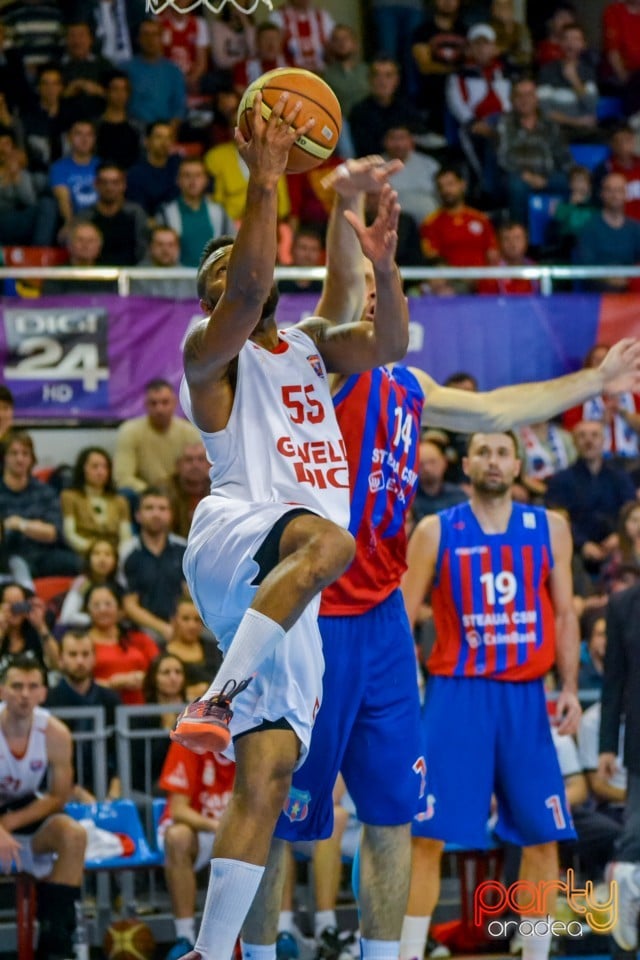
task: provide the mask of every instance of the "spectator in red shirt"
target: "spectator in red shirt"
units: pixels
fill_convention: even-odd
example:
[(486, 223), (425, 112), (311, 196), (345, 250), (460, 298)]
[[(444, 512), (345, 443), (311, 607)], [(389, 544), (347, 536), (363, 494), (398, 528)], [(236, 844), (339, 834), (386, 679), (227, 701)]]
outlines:
[(539, 68), (554, 61), (563, 59), (564, 53), (562, 42), (563, 34), (566, 27), (576, 22), (575, 10), (572, 4), (559, 4), (547, 21), (547, 36), (535, 46), (535, 62)]
[(233, 67), (233, 83), (235, 88), (241, 96), (249, 85), (266, 72), (291, 65), (291, 61), (284, 49), (284, 39), (282, 31), (278, 25), (267, 20), (259, 25), (256, 32), (256, 49), (255, 56), (242, 59)]
[(166, 808), (161, 818), (158, 831), (158, 844), (165, 853), (165, 876), (172, 903), (177, 942), (170, 955), (177, 957), (193, 949), (196, 938), (195, 914), (196, 900), (196, 873), (210, 861), (216, 829), (230, 799), (236, 766), (221, 755), (208, 753), (197, 755), (176, 743), (171, 743), (158, 785), (169, 794)]
[(446, 166), (437, 173), (436, 182), (442, 206), (423, 222), (420, 230), (423, 253), (427, 259), (439, 258), (451, 266), (484, 266), (496, 264), (499, 259), (497, 239), (493, 226), (485, 214), (466, 205), (465, 200), (467, 182), (455, 167)]
[(604, 10), (602, 23), (603, 45), (606, 64), (610, 72), (614, 86), (619, 89), (625, 102), (625, 112), (629, 115), (640, 109), (640, 0), (612, 0)]
[(630, 218), (640, 220), (640, 157), (636, 152), (635, 135), (633, 129), (625, 124), (616, 128), (611, 134), (610, 139), (611, 155), (594, 170), (594, 195), (599, 196), (603, 180), (609, 173), (620, 173), (627, 182), (627, 201), (625, 207), (625, 215)]
[[(528, 233), (525, 225), (515, 222), (507, 222), (500, 226), (498, 231), (499, 251), (499, 265), (512, 266), (524, 266), (531, 265), (535, 262), (526, 256), (529, 243)], [(523, 278), (498, 278), (478, 281), (477, 292), (483, 294), (506, 295), (530, 295), (539, 293), (539, 281)]]

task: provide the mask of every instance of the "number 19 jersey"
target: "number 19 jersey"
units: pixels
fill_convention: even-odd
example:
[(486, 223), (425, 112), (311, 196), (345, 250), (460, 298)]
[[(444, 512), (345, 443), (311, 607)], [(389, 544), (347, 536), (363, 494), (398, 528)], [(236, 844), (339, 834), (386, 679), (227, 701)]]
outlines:
[(501, 534), (487, 534), (481, 528), (468, 502), (439, 514), (441, 533), (432, 598), (436, 641), (428, 663), (429, 672), (436, 675), (478, 677), (505, 680), (531, 680), (543, 676), (555, 661), (555, 619), (549, 588), (549, 578), (553, 560), (546, 510), (513, 503), (507, 530)]

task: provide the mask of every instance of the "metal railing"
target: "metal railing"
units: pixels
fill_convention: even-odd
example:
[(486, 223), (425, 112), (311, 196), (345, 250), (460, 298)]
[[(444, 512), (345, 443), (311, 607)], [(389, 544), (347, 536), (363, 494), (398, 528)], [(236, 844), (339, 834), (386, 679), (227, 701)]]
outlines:
[[(547, 296), (552, 294), (554, 281), (593, 280), (608, 278), (640, 278), (640, 266), (624, 266), (608, 267), (561, 265), (529, 265), (520, 267), (403, 267), (400, 272), (404, 280), (456, 279), (467, 280), (492, 279), (526, 279), (540, 282), (540, 295)], [(40, 279), (117, 281), (118, 295), (125, 297), (131, 295), (131, 280), (167, 279), (172, 277), (175, 281), (192, 279), (194, 283), (194, 301), (196, 297), (195, 286), (196, 269), (181, 267), (166, 269), (143, 267), (99, 267), (81, 268), (64, 266), (60, 267), (0, 267), (0, 279)], [(326, 267), (276, 267), (275, 280), (324, 280)]]

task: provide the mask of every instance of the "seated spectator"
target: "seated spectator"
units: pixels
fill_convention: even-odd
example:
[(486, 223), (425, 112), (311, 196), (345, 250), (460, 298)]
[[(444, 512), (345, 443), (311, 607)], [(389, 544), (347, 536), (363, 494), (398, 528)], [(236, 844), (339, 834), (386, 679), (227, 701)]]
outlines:
[(118, 575), (119, 563), (118, 552), (112, 540), (97, 538), (85, 553), (83, 571), (73, 582), (64, 599), (58, 619), (61, 624), (82, 627), (89, 626), (90, 618), (85, 609), (85, 601), (86, 595), (92, 586), (105, 584), (118, 586)]
[(573, 3), (557, 3), (546, 24), (546, 37), (537, 44), (535, 50), (535, 61), (538, 67), (542, 68), (547, 64), (562, 59), (564, 54), (562, 42), (565, 27), (576, 23), (576, 15)]
[(468, 55), (465, 64), (448, 76), (446, 87), (446, 98), (448, 109), (458, 125), (458, 133), (462, 149), (477, 182), (481, 194), (492, 206), (498, 194), (498, 171), (496, 157), (496, 129), (499, 117), (510, 110), (510, 94), (511, 84), (498, 57), (495, 32), (489, 24), (478, 23), (471, 27), (467, 36), (468, 44)]
[(117, 550), (132, 537), (129, 507), (125, 498), (117, 494), (113, 481), (111, 456), (102, 447), (85, 447), (79, 454), (75, 463), (70, 487), (61, 492), (61, 501), (64, 534), (67, 542), (77, 553), (85, 554), (96, 539), (109, 540)]
[(640, 109), (640, 24), (637, 0), (610, 0), (603, 11), (602, 20), (603, 50), (608, 73), (613, 91), (622, 95), (626, 115), (631, 116)]
[(127, 108), (131, 92), (131, 85), (128, 75), (123, 72), (114, 71), (106, 81), (105, 91), (106, 103), (104, 111), (97, 122), (96, 150), (99, 157), (114, 164), (126, 171), (137, 162), (140, 156), (141, 148), (140, 131), (130, 122)]
[(233, 83), (235, 88), (241, 96), (249, 85), (259, 78), (262, 74), (274, 69), (286, 67), (291, 65), (291, 61), (284, 51), (284, 39), (281, 28), (275, 23), (269, 20), (259, 24), (256, 30), (256, 48), (254, 54), (237, 62), (233, 69)]
[(129, 0), (125, 3), (121, 3), (117, 0), (107, 0), (97, 4), (90, 0), (89, 4), (93, 27), (102, 55), (113, 63), (122, 67), (132, 56), (141, 23), (146, 14), (146, 4), (141, 0)]
[(601, 691), (602, 687), (604, 668), (604, 660), (606, 649), (606, 624), (605, 607), (584, 610), (580, 621), (584, 626), (585, 641), (581, 657), (578, 686), (580, 691)]
[(402, 161), (403, 168), (394, 173), (392, 180), (393, 188), (398, 194), (401, 211), (411, 216), (418, 227), (438, 207), (438, 198), (435, 178), (441, 164), (432, 157), (415, 149), (416, 144), (412, 131), (406, 126), (394, 126), (386, 131), (383, 142), (385, 159)]
[(188, 443), (201, 443), (200, 433), (194, 426), (183, 418), (174, 416), (177, 404), (177, 397), (171, 385), (166, 380), (156, 379), (145, 384), (144, 393), (145, 416), (131, 419), (118, 428), (114, 458), (114, 474), (117, 487), (140, 492), (149, 486), (165, 483), (174, 472), (176, 461)]
[(214, 103), (213, 118), (209, 132), (209, 143), (212, 147), (225, 143), (229, 143), (234, 140), (238, 109), (241, 97), (231, 85), (231, 80), (228, 85), (217, 89), (213, 97)]
[(141, 260), (147, 247), (148, 235), (147, 217), (143, 209), (137, 204), (125, 201), (126, 183), (126, 175), (122, 169), (107, 161), (98, 168), (95, 181), (97, 193), (97, 201), (94, 206), (86, 209), (79, 219), (91, 221), (102, 232), (103, 244), (99, 259), (100, 264), (104, 266), (133, 266)]
[(282, 30), (286, 53), (294, 66), (321, 73), (325, 65), (325, 48), (335, 24), (332, 16), (326, 9), (314, 7), (314, 0), (287, 0), (285, 4), (270, 13), (270, 19)]
[(599, 811), (606, 814), (619, 824), (623, 822), (627, 795), (627, 783), (628, 775), (624, 760), (624, 740), (625, 728), (624, 721), (620, 724), (619, 737), (619, 745), (616, 757), (616, 770), (613, 776), (605, 777), (599, 770), (599, 746), (601, 711), (601, 702), (596, 702), (583, 712), (578, 733), (578, 749), (582, 764), (586, 774), (590, 789)]
[(212, 677), (216, 675), (222, 660), (221, 654), (213, 639), (204, 639), (205, 628), (192, 599), (185, 595), (179, 599), (171, 623), (172, 631), (165, 650), (178, 658), (184, 666), (187, 691), (187, 699), (191, 700), (204, 695), (210, 684)]
[(439, 258), (451, 266), (485, 266), (497, 263), (499, 256), (496, 234), (490, 221), (485, 214), (466, 205), (467, 182), (456, 167), (445, 166), (436, 175), (436, 184), (442, 206), (423, 222), (420, 230), (423, 254), (428, 259)]
[(203, 18), (189, 11), (193, 0), (175, 0), (175, 8), (170, 5), (158, 17), (162, 30), (162, 46), (164, 56), (175, 64), (184, 76), (187, 92), (191, 94), (199, 94), (201, 81), (207, 69), (209, 52), (209, 38), (206, 23)]
[(419, 104), (428, 110), (429, 128), (445, 134), (445, 91), (447, 76), (463, 64), (466, 47), (467, 24), (461, 14), (461, 0), (435, 0), (433, 10), (428, 12), (424, 20), (414, 31), (411, 37), (411, 51), (420, 75), (420, 91)]
[[(570, 431), (581, 421), (600, 420), (603, 424), (605, 440), (604, 449), (606, 456), (623, 466), (639, 456), (640, 444), (638, 433), (639, 426), (637, 417), (640, 412), (640, 398), (629, 392), (621, 392), (614, 396), (602, 395), (591, 398), (581, 405), (568, 409), (562, 416), (563, 425)], [(597, 368), (604, 358), (609, 348), (606, 344), (598, 343), (593, 346), (584, 359), (583, 368)]]
[(149, 217), (154, 217), (163, 204), (173, 201), (179, 194), (177, 179), (180, 157), (172, 152), (174, 141), (171, 125), (164, 121), (155, 121), (147, 127), (144, 143), (145, 156), (130, 168), (127, 175), (127, 199), (141, 206)]
[(8, 43), (7, 34), (4, 23), (0, 23), (0, 93), (4, 98), (7, 113), (11, 116), (23, 116), (25, 111), (32, 105), (34, 84), (27, 79), (24, 64), (19, 51), (14, 45)]
[(96, 177), (99, 165), (99, 160), (95, 153), (96, 134), (94, 125), (90, 121), (78, 120), (70, 128), (68, 137), (70, 150), (68, 155), (64, 156), (52, 164), (50, 172), (50, 185), (58, 204), (59, 213), (63, 223), (63, 229), (68, 229), (74, 217), (81, 212), (91, 209), (99, 199), (96, 192)]
[[(103, 238), (100, 230), (95, 224), (89, 221), (76, 220), (71, 222), (66, 233), (66, 246), (69, 257), (68, 265), (77, 268), (88, 269), (99, 266), (103, 243)], [(51, 296), (75, 294), (117, 293), (117, 280), (77, 279), (45, 279), (42, 285), (42, 296)]]
[(173, 654), (165, 652), (156, 657), (150, 664), (145, 677), (143, 690), (146, 704), (166, 704), (168, 712), (157, 715), (150, 715), (133, 718), (132, 730), (162, 730), (167, 732), (165, 737), (136, 738), (131, 741), (131, 780), (133, 789), (146, 794), (158, 795), (158, 783), (170, 744), (169, 733), (174, 727), (187, 698), (185, 682), (185, 669), (180, 659)]
[(121, 594), (118, 589), (105, 583), (92, 586), (85, 596), (85, 606), (90, 618), (88, 634), (94, 645), (95, 655), (94, 680), (119, 694), (122, 703), (129, 705), (144, 703), (143, 684), (149, 665), (159, 653), (157, 645), (148, 634), (131, 629), (124, 624)]
[(253, 55), (255, 48), (255, 36), (256, 30), (252, 16), (227, 3), (217, 15), (205, 8), (205, 18), (209, 28), (211, 57), (213, 69), (204, 82), (214, 88), (218, 78), (223, 78), (223, 84), (229, 84), (235, 65)]
[(594, 217), (598, 209), (593, 200), (592, 179), (588, 168), (580, 166), (573, 166), (569, 172), (569, 198), (565, 201), (560, 201), (553, 212), (553, 217), (550, 229), (550, 245), (561, 260), (572, 260), (578, 236), (583, 227)]
[(558, 124), (568, 142), (601, 142), (602, 134), (598, 127), (596, 112), (599, 93), (595, 69), (585, 56), (586, 42), (584, 31), (579, 24), (569, 24), (563, 29), (561, 42), (563, 51), (562, 59), (552, 61), (541, 69), (538, 79), (538, 93), (541, 112), (548, 119)]
[[(92, 640), (86, 633), (66, 630), (60, 640), (58, 671), (60, 676), (55, 686), (48, 690), (45, 706), (52, 709), (67, 707), (103, 707), (106, 727), (115, 727), (115, 708), (121, 704), (121, 699), (115, 692), (96, 682), (94, 677), (95, 653)], [(73, 759), (81, 761), (75, 770), (73, 800), (84, 803), (93, 803), (97, 800), (93, 758), (95, 745), (89, 738), (79, 746), (80, 758), (75, 750)], [(106, 799), (112, 800), (120, 798), (121, 790), (114, 738), (112, 734), (106, 741), (107, 779), (107, 790)], [(71, 718), (64, 721), (73, 733), (91, 731), (93, 722), (83, 718)]]
[(182, 562), (187, 541), (170, 532), (172, 519), (169, 497), (158, 489), (150, 487), (141, 494), (136, 519), (139, 525), (139, 536), (130, 541), (121, 555), (121, 563), (126, 585), (124, 600), (124, 610), (133, 623), (156, 635), (162, 641), (168, 641), (172, 633), (171, 622), (178, 600), (185, 589)]
[[(204, 157), (207, 173), (212, 177), (214, 185), (212, 199), (224, 209), (228, 218), (235, 224), (239, 224), (245, 212), (248, 177), (246, 165), (241, 159), (235, 142), (231, 141), (212, 147)], [(282, 221), (288, 218), (290, 210), (290, 204), (285, 175), (278, 181), (278, 218)], [(235, 122), (235, 115), (231, 119)]]
[(497, 126), (498, 134), (497, 159), (503, 174), (503, 188), (507, 198), (511, 219), (524, 223), (528, 221), (528, 203), (531, 193), (543, 191), (565, 195), (568, 187), (567, 175), (572, 163), (571, 155), (558, 125), (543, 117), (540, 111), (536, 84), (528, 79), (519, 79), (512, 86), (512, 111), (501, 116)]
[(62, 101), (63, 80), (60, 68), (55, 64), (45, 64), (39, 72), (37, 84), (37, 102), (30, 104), (22, 113), (20, 120), (23, 144), (27, 157), (27, 167), (33, 179), (36, 190), (39, 194), (49, 186), (49, 167), (63, 155), (63, 132), (66, 128), (66, 118)]
[(12, 861), (23, 871), (38, 878), (37, 914), (39, 933), (37, 957), (49, 960), (63, 960), (73, 955), (76, 918), (80, 905), (87, 834), (82, 826), (63, 812), (73, 784), (71, 732), (61, 722), (40, 707), (45, 695), (45, 671), (33, 658), (18, 656), (5, 662), (0, 670), (0, 739), (3, 764), (0, 794), (0, 815), (2, 819), (3, 872), (10, 871)]
[(377, 57), (371, 62), (369, 80), (369, 95), (355, 104), (348, 116), (349, 127), (355, 155), (361, 157), (382, 152), (385, 133), (392, 127), (407, 126), (417, 132), (424, 127), (424, 122), (421, 114), (411, 102), (399, 92), (400, 74), (398, 64), (387, 58)]
[(65, 114), (71, 123), (80, 119), (96, 121), (103, 111), (105, 105), (107, 80), (113, 69), (113, 64), (103, 56), (94, 52), (94, 38), (90, 25), (84, 22), (71, 22), (66, 25), (65, 42), (66, 51), (60, 61), (64, 85), (63, 95), (65, 103)]
[(622, 175), (627, 183), (625, 214), (635, 220), (640, 220), (640, 157), (637, 152), (635, 133), (632, 127), (625, 124), (617, 127), (611, 132), (609, 142), (611, 152), (609, 157), (593, 171), (594, 193), (599, 196), (603, 180), (610, 173), (617, 173)]
[(235, 233), (234, 225), (221, 205), (212, 201), (207, 195), (209, 187), (207, 173), (203, 160), (196, 158), (185, 158), (180, 161), (177, 174), (178, 198), (163, 205), (159, 212), (159, 220), (176, 232), (180, 240), (180, 261), (182, 265), (194, 267), (198, 266), (203, 247), (209, 239)]
[(32, 577), (67, 575), (77, 574), (79, 568), (78, 558), (62, 541), (62, 519), (58, 497), (53, 488), (32, 476), (32, 471), (36, 463), (35, 450), (31, 435), (22, 431), (16, 431), (9, 439), (5, 448), (3, 472), (0, 482), (0, 518), (3, 526), (5, 546), (11, 555), (15, 554), (25, 561)]
[(139, 53), (123, 65), (131, 81), (131, 95), (129, 110), (131, 118), (144, 126), (162, 121), (170, 124), (175, 136), (186, 115), (186, 86), (183, 73), (177, 66), (163, 55), (163, 29), (158, 19), (148, 18), (141, 23), (138, 35)]
[(209, 753), (196, 755), (177, 743), (171, 743), (158, 785), (169, 794), (166, 810), (161, 819), (158, 831), (158, 844), (165, 856), (165, 879), (170, 894), (177, 941), (171, 952), (177, 958), (193, 948), (196, 938), (196, 873), (209, 864), (216, 830), (231, 797), (236, 766), (222, 755)]
[[(325, 252), (322, 240), (318, 233), (313, 228), (301, 227), (295, 233), (291, 250), (292, 257), (290, 266), (311, 268), (322, 266), (325, 261)], [(310, 279), (291, 279), (278, 281), (278, 288), (280, 292), (285, 294), (294, 293), (320, 293), (322, 289), (322, 281)]]
[(571, 465), (576, 459), (577, 455), (571, 434), (552, 420), (521, 426), (518, 431), (522, 464), (522, 482), (534, 499), (543, 497), (547, 488), (546, 482), (549, 477)]
[(627, 585), (629, 572), (634, 571), (640, 578), (640, 504), (636, 501), (630, 501), (623, 506), (618, 517), (618, 546), (612, 553), (602, 572), (603, 585), (607, 594), (623, 588)]
[(598, 421), (583, 421), (574, 426), (573, 435), (578, 457), (574, 464), (549, 478), (545, 502), (547, 508), (563, 510), (567, 514), (571, 527), (575, 552), (580, 556), (588, 572), (597, 572), (618, 546), (617, 525), (618, 514), (624, 504), (635, 499), (635, 487), (629, 475), (609, 464), (604, 458), (604, 425)]
[[(578, 234), (573, 261), (580, 266), (634, 266), (640, 263), (640, 221), (631, 219), (625, 214), (627, 191), (627, 181), (621, 173), (609, 173), (602, 182), (601, 193), (602, 208), (599, 213), (589, 220)], [(640, 289), (640, 281), (622, 276), (600, 278), (585, 282), (590, 289), (606, 292), (622, 292)]]
[(48, 246), (53, 244), (56, 232), (56, 208), (55, 201), (48, 197), (38, 197), (35, 185), (28, 171), (24, 169), (24, 158), (22, 152), (17, 149), (15, 132), (12, 128), (0, 125), (0, 245), (25, 245)]
[(0, 659), (21, 654), (30, 655), (45, 668), (53, 670), (57, 668), (59, 656), (58, 646), (48, 627), (45, 617), (45, 605), (43, 601), (19, 584), (9, 582), (0, 586)]
[(194, 297), (194, 281), (188, 278), (177, 279), (171, 275), (172, 270), (184, 266), (180, 261), (180, 237), (171, 227), (161, 225), (153, 228), (147, 255), (140, 261), (140, 265), (162, 269), (162, 276), (144, 279), (134, 278), (131, 282), (131, 292), (138, 295), (153, 297), (161, 297), (178, 300), (188, 300)]
[(172, 518), (172, 532), (183, 538), (187, 537), (190, 529), (194, 511), (201, 499), (209, 494), (211, 485), (209, 474), (211, 466), (207, 458), (203, 442), (194, 443), (186, 443), (175, 464), (175, 471), (163, 486), (170, 499)]
[(58, 62), (63, 51), (64, 23), (64, 16), (59, 4), (47, 3), (40, 0), (7, 0), (2, 7), (2, 22), (6, 33), (7, 45), (20, 58), (30, 84), (35, 86), (38, 71), (44, 63)]
[(14, 428), (14, 416), (15, 402), (14, 397), (10, 389), (4, 384), (0, 384), (0, 468), (3, 460), (6, 444)]
[(449, 508), (467, 500), (467, 496), (460, 486), (448, 482), (444, 479), (448, 464), (442, 445), (428, 438), (428, 433), (421, 441), (419, 447), (418, 478), (418, 485), (413, 506), (414, 519), (416, 523), (424, 517)]
[(524, 72), (530, 67), (533, 53), (531, 37), (528, 27), (516, 18), (514, 0), (492, 0), (491, 7), (491, 18), (490, 23), (495, 33), (498, 53), (510, 77)]
[(333, 28), (326, 47), (326, 65), (321, 75), (334, 92), (340, 104), (343, 118), (347, 118), (355, 104), (367, 97), (369, 90), (369, 66), (361, 60), (357, 36), (354, 30), (348, 25), (340, 23)]
[[(520, 267), (533, 265), (535, 261), (527, 256), (529, 241), (528, 231), (524, 224), (512, 222), (505, 222), (499, 227), (498, 234), (499, 256), (497, 264), (512, 267)], [(477, 291), (482, 294), (505, 295), (530, 295), (539, 293), (539, 281), (525, 278), (503, 278), (480, 280), (477, 285)]]

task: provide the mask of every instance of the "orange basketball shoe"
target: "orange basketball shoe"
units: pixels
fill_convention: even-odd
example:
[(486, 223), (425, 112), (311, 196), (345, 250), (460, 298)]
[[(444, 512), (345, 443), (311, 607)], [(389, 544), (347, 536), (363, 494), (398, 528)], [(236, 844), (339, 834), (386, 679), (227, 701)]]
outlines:
[(231, 739), (229, 725), (233, 715), (230, 705), (232, 700), (248, 686), (252, 677), (239, 682), (229, 680), (218, 694), (206, 700), (197, 700), (191, 703), (178, 718), (175, 729), (170, 733), (170, 738), (196, 753), (222, 752), (229, 746)]

